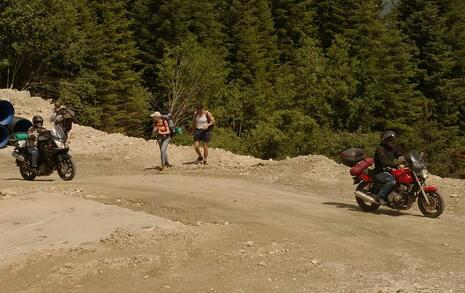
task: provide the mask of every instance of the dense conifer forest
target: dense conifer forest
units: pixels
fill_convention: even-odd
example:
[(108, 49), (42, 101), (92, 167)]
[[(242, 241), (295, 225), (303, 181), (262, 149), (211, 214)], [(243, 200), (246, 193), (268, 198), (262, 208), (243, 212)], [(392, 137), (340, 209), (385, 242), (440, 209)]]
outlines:
[[(465, 0), (399, 0), (394, 4), (376, 0), (35, 0), (0, 0), (0, 87), (29, 90), (46, 98), (60, 99), (77, 110), (80, 123), (111, 132), (121, 132), (135, 136), (147, 136), (148, 114), (154, 109), (172, 111), (178, 125), (188, 125), (196, 104), (203, 103), (215, 116), (218, 122), (214, 135), (214, 145), (240, 153), (275, 159), (308, 154), (322, 154), (334, 157), (343, 149), (356, 146), (371, 150), (379, 141), (380, 132), (388, 129), (396, 131), (404, 149), (415, 148), (425, 152), (432, 171), (439, 175), (465, 178)], [(177, 137), (178, 143), (188, 143), (188, 134)]]

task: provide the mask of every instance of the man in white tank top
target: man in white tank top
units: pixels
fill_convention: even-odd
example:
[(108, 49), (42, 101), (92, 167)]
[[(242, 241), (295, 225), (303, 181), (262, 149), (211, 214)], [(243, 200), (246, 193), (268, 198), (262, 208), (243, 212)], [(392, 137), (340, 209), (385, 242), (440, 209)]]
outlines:
[[(193, 124), (194, 134), (194, 147), (198, 157), (195, 163), (207, 165), (208, 151), (208, 145), (210, 141), (211, 137), (211, 129), (215, 123), (215, 119), (212, 114), (204, 109), (203, 105), (199, 105), (196, 110), (194, 114)], [(204, 148), (203, 157), (200, 149), (200, 143), (203, 142), (203, 150)]]

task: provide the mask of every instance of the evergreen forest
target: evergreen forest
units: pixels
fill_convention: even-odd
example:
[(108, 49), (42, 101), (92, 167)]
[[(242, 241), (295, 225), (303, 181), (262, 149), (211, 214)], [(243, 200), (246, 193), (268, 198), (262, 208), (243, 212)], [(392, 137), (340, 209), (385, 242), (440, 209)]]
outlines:
[[(350, 147), (361, 147), (372, 152), (384, 130), (394, 130), (399, 136), (398, 140), (404, 149), (417, 149), (424, 152), (431, 171), (437, 175), (465, 178), (465, 0), (399, 0), (394, 2), (374, 0), (0, 0), (0, 87), (30, 91), (45, 98), (58, 99), (77, 110), (79, 123), (110, 132), (119, 132), (134, 136), (147, 137), (150, 126), (150, 112), (155, 110), (172, 111), (177, 125), (189, 127), (196, 104), (202, 103), (218, 120), (213, 135), (213, 146), (266, 159), (278, 159), (309, 154), (321, 154), (335, 158), (343, 150)], [(188, 132), (175, 138), (178, 144), (192, 143)]]

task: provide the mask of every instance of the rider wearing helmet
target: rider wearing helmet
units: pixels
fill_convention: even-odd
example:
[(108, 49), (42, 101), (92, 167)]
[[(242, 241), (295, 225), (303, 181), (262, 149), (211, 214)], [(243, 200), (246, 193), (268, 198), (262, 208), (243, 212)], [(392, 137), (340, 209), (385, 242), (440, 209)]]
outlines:
[(381, 135), (381, 143), (376, 149), (374, 159), (376, 174), (376, 180), (385, 184), (384, 185), (379, 192), (380, 203), (386, 204), (388, 195), (396, 185), (396, 181), (394, 176), (388, 172), (390, 168), (391, 169), (397, 168), (402, 165), (400, 160), (399, 162), (399, 157), (402, 156), (401, 151), (397, 147), (395, 143), (396, 135), (393, 131), (387, 131)]
[(31, 164), (34, 171), (37, 171), (37, 165), (39, 157), (39, 152), (37, 146), (37, 140), (40, 133), (46, 130), (43, 126), (43, 121), (44, 121), (42, 117), (38, 115), (37, 115), (33, 117), (33, 126), (28, 130), (29, 140), (28, 138), (27, 145), (28, 151), (31, 155), (32, 159)]

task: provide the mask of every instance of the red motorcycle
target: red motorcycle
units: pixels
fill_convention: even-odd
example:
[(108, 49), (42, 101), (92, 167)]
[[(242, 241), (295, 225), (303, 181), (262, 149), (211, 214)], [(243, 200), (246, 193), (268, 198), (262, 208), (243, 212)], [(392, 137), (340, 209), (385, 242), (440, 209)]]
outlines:
[[(418, 206), (423, 215), (431, 218), (435, 218), (441, 215), (445, 208), (445, 199), (440, 194), (437, 187), (432, 185), (426, 185), (426, 180), (428, 176), (428, 172), (426, 163), (422, 156), (416, 151), (411, 151), (404, 157), (405, 167), (397, 169), (392, 169), (388, 170), (395, 178), (397, 183), (387, 198), (387, 207), (398, 210), (409, 210), (418, 198)], [(381, 189), (384, 185), (384, 182), (379, 182), (376, 178), (373, 166), (374, 164), (373, 159), (369, 158), (359, 160), (349, 171), (354, 178), (354, 184), (357, 184), (355, 195), (356, 200), (361, 209), (365, 211), (376, 211), (381, 205), (379, 201), (378, 194)]]

